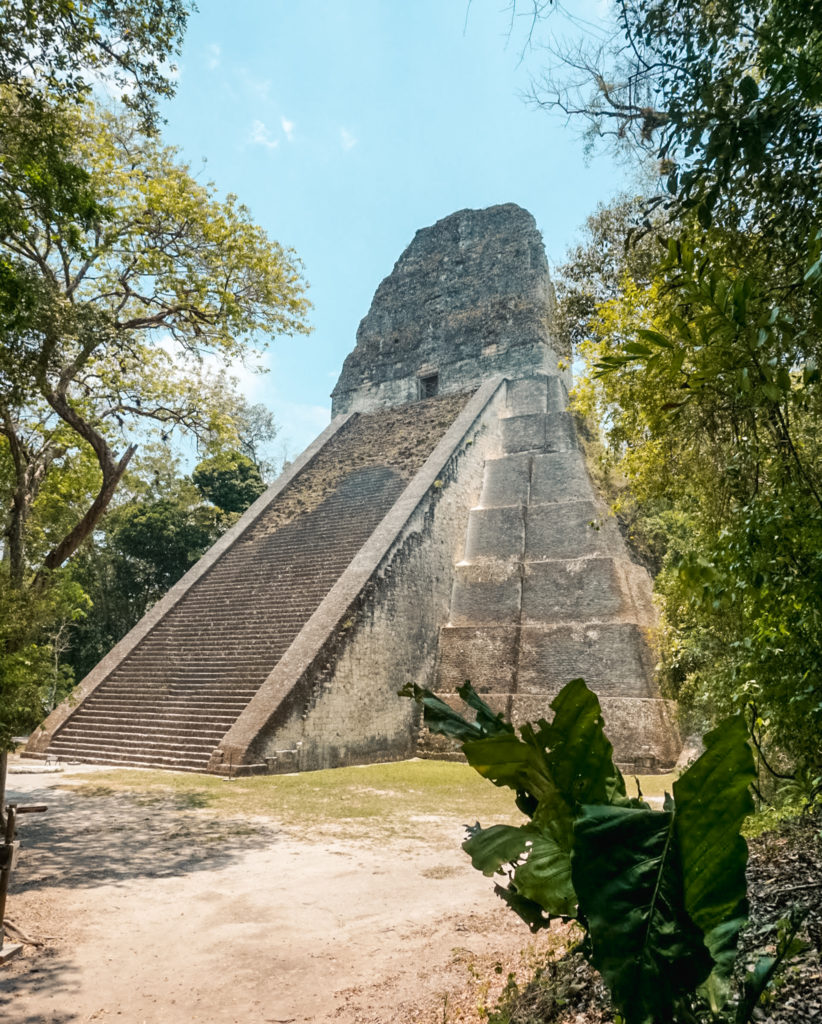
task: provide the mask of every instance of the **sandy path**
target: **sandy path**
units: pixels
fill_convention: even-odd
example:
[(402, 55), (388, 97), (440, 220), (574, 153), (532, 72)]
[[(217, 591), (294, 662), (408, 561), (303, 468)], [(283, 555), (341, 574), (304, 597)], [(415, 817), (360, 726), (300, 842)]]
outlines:
[[(459, 847), (462, 827), (439, 818), (409, 823), (408, 833), (380, 843), (322, 835), (291, 836), (266, 819), (249, 823), (220, 821), (209, 811), (148, 806), (126, 795), (85, 797), (48, 787), (65, 781), (59, 776), (10, 775), (10, 799), (49, 802), (49, 814), (22, 819), (23, 859), (7, 915), (36, 934), (57, 936), (39, 955), (27, 947), (26, 956), (0, 971), (0, 1018), (19, 1024), (120, 1021), (137, 1024), (227, 1024), (259, 1022), (379, 1022), (441, 1020), (444, 992), (465, 986), (472, 962), (519, 949), (529, 942), (528, 930), (503, 909), (491, 892), (491, 883), (473, 870)], [(411, 838), (420, 830), (426, 842)]]

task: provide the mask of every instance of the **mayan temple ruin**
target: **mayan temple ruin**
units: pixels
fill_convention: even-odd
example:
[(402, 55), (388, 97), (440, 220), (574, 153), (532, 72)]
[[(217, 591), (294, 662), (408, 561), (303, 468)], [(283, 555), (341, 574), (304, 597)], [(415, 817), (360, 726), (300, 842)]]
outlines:
[(379, 288), (333, 391), (332, 422), (298, 459), (111, 652), (30, 738), (28, 753), (102, 763), (161, 767), (226, 774), (306, 770), (443, 752), (420, 727), (419, 708), (396, 692), (408, 680), (431, 688), (450, 701), (466, 678), (514, 723), (547, 716), (551, 699), (565, 682), (581, 675), (599, 695), (618, 762), (629, 770), (658, 771), (671, 767), (680, 752), (673, 707), (656, 692), (647, 635), (654, 619), (650, 577), (627, 550), (616, 522), (594, 492), (567, 405), (569, 352), (557, 351), (552, 338), (552, 289), (542, 240), (531, 214), (511, 203), (484, 210), (462, 210), (419, 232)]

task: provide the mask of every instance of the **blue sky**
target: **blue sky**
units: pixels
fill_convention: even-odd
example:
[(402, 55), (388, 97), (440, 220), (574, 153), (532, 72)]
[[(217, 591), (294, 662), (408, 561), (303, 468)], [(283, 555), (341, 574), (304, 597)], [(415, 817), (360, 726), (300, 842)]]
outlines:
[[(200, 170), (224, 192), (235, 192), (270, 236), (298, 251), (310, 286), (312, 334), (307, 338), (276, 338), (265, 360), (271, 372), (259, 378), (241, 372), (241, 384), (251, 401), (263, 401), (275, 411), (290, 458), (299, 453), (329, 420), (331, 390), (375, 291), (417, 229), (462, 208), (514, 201), (532, 211), (543, 234), (550, 263), (560, 262), (588, 213), (626, 184), (625, 170), (601, 153), (586, 167), (577, 129), (528, 105), (522, 97), (543, 59), (537, 50), (522, 55), (527, 29), (522, 19), (512, 25), (504, 0), (414, 0), (199, 0), (199, 12), (192, 15), (180, 64), (177, 96), (165, 107), (167, 141), (179, 146), (195, 172)], [(580, 0), (572, 9), (596, 23), (599, 3)]]

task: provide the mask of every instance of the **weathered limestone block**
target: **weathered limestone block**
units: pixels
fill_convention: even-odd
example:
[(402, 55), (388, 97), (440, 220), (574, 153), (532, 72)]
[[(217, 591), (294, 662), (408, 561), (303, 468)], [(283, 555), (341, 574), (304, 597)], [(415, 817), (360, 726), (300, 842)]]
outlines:
[(550, 375), (547, 379), (547, 390), (548, 394), (547, 405), (547, 412), (549, 413), (566, 411), (568, 403), (568, 393), (566, 385), (567, 377), (558, 375)]
[(504, 417), (541, 413), (566, 411), (568, 402), (567, 392), (563, 378), (554, 374), (549, 375), (536, 374), (525, 378), (510, 380), (508, 386), (508, 393)]
[(511, 506), (500, 508), (476, 508), (471, 510), (469, 516), (465, 554), (466, 560), (489, 559), (517, 559), (521, 557), (525, 541), (525, 523), (523, 506)]
[(565, 501), (594, 500), (594, 492), (587, 469), (583, 453), (578, 449), (557, 453), (533, 455), (529, 504), (534, 505)]
[(527, 451), (540, 452), (560, 452), (577, 450), (578, 445), (571, 415), (566, 412), (549, 412), (520, 415), (503, 418), (500, 422), (502, 446), (503, 452), (510, 454)]
[(551, 505), (529, 506), (525, 517), (525, 562), (532, 562), (547, 558), (556, 559), (573, 559), (590, 555), (611, 555), (618, 557), (624, 553), (624, 545), (615, 521), (602, 506), (592, 501), (570, 501)]
[(518, 415), (505, 418), (500, 421), (500, 428), (503, 452), (512, 454), (520, 452), (539, 451), (544, 449), (546, 438), (546, 421), (547, 415), (543, 413)]
[(531, 455), (527, 454), (509, 455), (486, 461), (480, 501), (480, 506), (484, 508), (497, 508), (509, 506), (519, 506), (527, 503), (529, 499), (531, 470)]
[(639, 773), (646, 771), (655, 772), (672, 769), (676, 762), (681, 744), (676, 718), (676, 707), (675, 702), (658, 698), (637, 698), (618, 696), (602, 696), (601, 701), (606, 734), (614, 747), (614, 759), (624, 770)]
[(440, 632), (439, 644), (438, 689), (442, 691), (455, 691), (468, 680), (478, 692), (511, 692), (515, 687), (515, 677), (518, 653), (518, 626), (488, 626), (484, 627), (446, 626)]
[(521, 627), (517, 691), (525, 693), (543, 693), (553, 697), (569, 680), (582, 677), (600, 695), (612, 693), (634, 697), (655, 697), (653, 682), (654, 657), (648, 645), (645, 631), (634, 623), (614, 623), (594, 622), (556, 626), (525, 626)]
[[(650, 595), (642, 596), (642, 580), (635, 578), (640, 574), (648, 575), (644, 569), (626, 560), (606, 557), (593, 557), (568, 560), (534, 562), (525, 564), (522, 597), (522, 623), (574, 623), (605, 619), (632, 621), (645, 626), (653, 625), (654, 615)], [(644, 587), (649, 590), (648, 581)]]
[(512, 203), (483, 210), (462, 210), (419, 232), (377, 290), (370, 311), (358, 327), (356, 348), (347, 358), (333, 394), (332, 414), (415, 401), (423, 387), (436, 385), (440, 394), (478, 386), (484, 380), (499, 373), (512, 379), (539, 372), (560, 373), (558, 355), (552, 342), (551, 325), (554, 297), (542, 240), (531, 214)]
[(578, 450), (578, 443), (572, 415), (567, 412), (556, 411), (546, 414), (545, 421), (545, 451), (550, 452), (564, 452)]
[(548, 395), (547, 378), (541, 375), (522, 379), (510, 381), (508, 385), (506, 408), (503, 416), (506, 417), (539, 413), (544, 414), (548, 412)]
[[(650, 773), (670, 771), (676, 762), (681, 744), (677, 727), (675, 702), (655, 698), (616, 696), (600, 696), (606, 735), (614, 747), (614, 760), (624, 773)], [(534, 722), (544, 719), (550, 721), (553, 714), (544, 695), (497, 693), (483, 693), (483, 700), (494, 710), (518, 727), (527, 722)], [(440, 693), (439, 697), (462, 714), (466, 713), (465, 705), (456, 694)]]
[(456, 575), (452, 592), (450, 625), (469, 625), (513, 623), (519, 620), (521, 600), (521, 581), (518, 563), (493, 562), (472, 564), (461, 564), (456, 567)]

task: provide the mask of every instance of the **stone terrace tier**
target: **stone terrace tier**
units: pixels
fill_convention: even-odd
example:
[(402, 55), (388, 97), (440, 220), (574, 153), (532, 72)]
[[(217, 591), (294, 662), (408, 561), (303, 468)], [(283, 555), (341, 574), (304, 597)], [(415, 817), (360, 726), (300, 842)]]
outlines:
[(305, 624), (437, 444), (466, 401), (466, 394), (433, 399), (369, 415), (354, 415), (265, 510), (76, 709), (52, 739), (47, 752), (63, 758), (105, 763), (206, 771), (210, 755)]
[[(582, 676), (599, 697), (616, 758), (625, 770), (654, 772), (671, 769), (680, 749), (673, 704), (660, 698), (654, 677), (654, 659), (648, 641), (655, 622), (651, 580), (645, 568), (633, 561), (615, 521), (594, 490), (559, 378), (537, 376), (510, 384), (508, 409), (499, 421), (502, 455), (486, 460), (480, 501), (469, 513), (464, 557), (456, 566), (449, 621), (440, 631), (437, 687), (441, 695), (458, 707), (454, 692), (468, 678), (493, 708), (517, 725), (550, 716), (549, 704), (566, 682)], [(449, 744), (423, 734), (421, 751), (441, 756), (450, 754)]]

